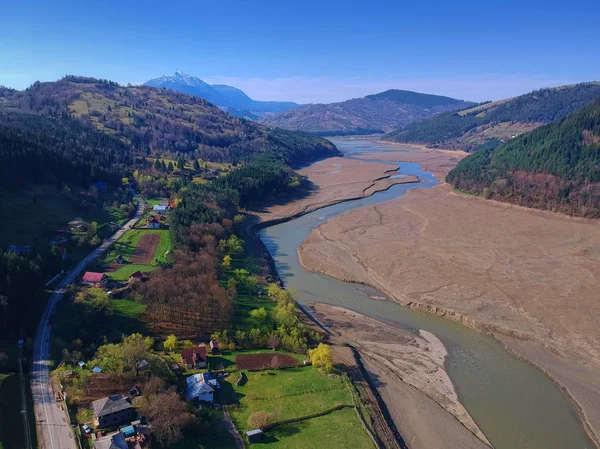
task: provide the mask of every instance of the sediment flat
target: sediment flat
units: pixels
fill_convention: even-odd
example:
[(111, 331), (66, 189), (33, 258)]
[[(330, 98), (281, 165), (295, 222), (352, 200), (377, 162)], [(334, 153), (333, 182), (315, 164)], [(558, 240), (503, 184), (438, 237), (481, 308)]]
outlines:
[[(453, 193), (448, 185), (442, 184), (430, 189), (415, 189), (397, 199), (348, 212), (322, 224), (299, 247), (300, 262), (308, 269), (328, 274), (340, 279), (372, 285), (402, 304), (454, 319), (480, 331), (507, 337), (504, 342), (509, 349), (540, 367), (565, 388), (578, 405), (596, 435), (600, 434), (600, 335), (597, 319), (600, 314), (600, 223), (517, 207)], [(441, 179), (458, 159), (456, 152), (413, 148), (411, 152), (401, 151), (363, 155), (358, 157), (418, 162)]]
[(377, 163), (341, 157), (333, 157), (312, 164), (297, 171), (301, 175), (305, 177), (310, 185), (310, 193), (303, 198), (296, 199), (280, 204), (275, 204), (264, 207), (260, 212), (254, 212), (260, 222), (274, 221), (299, 215), (346, 200), (367, 197), (379, 191), (387, 189), (395, 184), (418, 182), (418, 178), (414, 176), (408, 176), (401, 178), (390, 178), (394, 174), (395, 166), (384, 163)]
[(460, 403), (452, 383), (444, 367), (447, 352), (442, 342), (429, 332), (422, 331), (418, 335), (364, 316), (343, 308), (320, 303), (311, 303), (310, 308), (315, 317), (336, 335), (328, 342), (340, 348), (350, 344), (357, 349), (369, 374), (386, 405), (396, 426), (411, 449), (425, 449), (434, 447), (489, 448), (486, 438)]

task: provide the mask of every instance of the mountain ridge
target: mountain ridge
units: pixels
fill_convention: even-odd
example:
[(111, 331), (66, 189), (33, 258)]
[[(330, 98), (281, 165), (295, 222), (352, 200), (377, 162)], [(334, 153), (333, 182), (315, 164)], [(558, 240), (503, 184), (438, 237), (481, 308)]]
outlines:
[(270, 114), (263, 117), (260, 122), (267, 125), (287, 129), (304, 131), (319, 135), (335, 135), (384, 133), (417, 120), (429, 117), (442, 112), (458, 110), (474, 105), (475, 103), (429, 94), (393, 89), (360, 98), (355, 98), (336, 103), (307, 105), (277, 114)]
[(203, 98), (233, 115), (244, 118), (249, 118), (255, 120), (264, 114), (281, 112), (285, 110), (292, 109), (299, 107), (298, 103), (279, 101), (262, 101), (254, 100), (241, 90), (232, 86), (221, 84), (210, 85), (199, 78), (185, 73), (177, 71), (172, 75), (165, 75), (146, 81), (143, 85), (159, 88), (163, 88), (196, 96)]
[(385, 135), (382, 139), (404, 143), (415, 143), (436, 147), (472, 151), (488, 147), (494, 147), (519, 135), (561, 118), (576, 111), (600, 95), (600, 82), (588, 82), (551, 88), (539, 89), (523, 95), (493, 102), (482, 103), (473, 107), (456, 112), (449, 112), (404, 126)]

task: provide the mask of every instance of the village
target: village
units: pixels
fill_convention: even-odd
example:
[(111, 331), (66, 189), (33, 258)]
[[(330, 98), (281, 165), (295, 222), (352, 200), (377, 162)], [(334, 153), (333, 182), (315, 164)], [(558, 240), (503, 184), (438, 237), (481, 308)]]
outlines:
[[(149, 316), (148, 305), (136, 299), (136, 292), (150, 287), (149, 275), (167, 262), (171, 245), (169, 233), (169, 215), (176, 206), (175, 202), (162, 198), (147, 200), (148, 208), (137, 224), (112, 245), (101, 259), (93, 263), (66, 295), (71, 299), (58, 305), (55, 319), (52, 351), (58, 363), (51, 376), (56, 405), (67, 413), (83, 448), (110, 449), (226, 447), (237, 448), (248, 446), (296, 447), (327, 437), (326, 426), (341, 426), (348, 429), (335, 433), (342, 438), (337, 447), (373, 447), (373, 442), (364, 431), (356, 411), (360, 402), (346, 374), (335, 369), (328, 346), (318, 342), (322, 337), (312, 330), (317, 341), (309, 351), (305, 343), (294, 343), (282, 328), (281, 333), (269, 331), (278, 322), (274, 311), (284, 302), (292, 314), (282, 319), (295, 323), (300, 315), (289, 293), (275, 285), (267, 285), (253, 276), (253, 259), (243, 252), (243, 241), (233, 238), (221, 245), (227, 249), (223, 269), (235, 280), (236, 294), (233, 329), (213, 332), (209, 335), (196, 333), (189, 327), (160, 329)], [(103, 334), (106, 344), (96, 346), (85, 343), (97, 334)]]

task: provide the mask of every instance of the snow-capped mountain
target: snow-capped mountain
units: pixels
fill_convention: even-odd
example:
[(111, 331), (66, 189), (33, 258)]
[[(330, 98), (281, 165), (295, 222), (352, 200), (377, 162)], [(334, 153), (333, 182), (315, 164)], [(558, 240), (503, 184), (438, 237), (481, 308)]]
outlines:
[(201, 97), (225, 110), (233, 115), (253, 119), (255, 120), (268, 113), (275, 113), (299, 107), (297, 103), (289, 102), (263, 101), (256, 101), (247, 96), (243, 91), (234, 87), (226, 85), (210, 85), (199, 78), (182, 72), (177, 71), (172, 75), (166, 75), (147, 81), (145, 85), (172, 90)]

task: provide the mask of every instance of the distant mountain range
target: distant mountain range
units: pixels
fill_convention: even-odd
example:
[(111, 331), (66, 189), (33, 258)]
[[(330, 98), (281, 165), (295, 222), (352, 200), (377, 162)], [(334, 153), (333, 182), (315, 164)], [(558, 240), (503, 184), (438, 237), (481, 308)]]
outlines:
[(159, 88), (163, 88), (196, 96), (205, 99), (215, 105), (235, 116), (257, 120), (266, 113), (276, 113), (300, 107), (297, 103), (291, 102), (265, 101), (257, 101), (252, 99), (241, 90), (232, 86), (224, 85), (210, 85), (199, 78), (182, 72), (176, 72), (172, 75), (165, 75), (145, 82), (144, 85)]
[(471, 102), (440, 96), (401, 90), (389, 90), (381, 93), (337, 103), (307, 105), (277, 114), (269, 114), (262, 117), (260, 122), (269, 126), (292, 130), (300, 130), (324, 136), (333, 135), (384, 133), (418, 120), (430, 117), (437, 114), (466, 108), (476, 104)]
[(483, 195), (488, 198), (544, 209), (595, 218), (600, 217), (600, 96), (579, 111), (516, 138), (493, 149), (487, 148), (476, 152), (463, 160), (448, 174), (447, 181), (461, 191)]
[(576, 111), (600, 96), (600, 83), (592, 82), (538, 90), (518, 97), (483, 104), (456, 112), (448, 112), (404, 126), (384, 136), (385, 140), (400, 142), (425, 144), (432, 147), (464, 149), (470, 151), (488, 147), (494, 147), (519, 135), (566, 116)]

